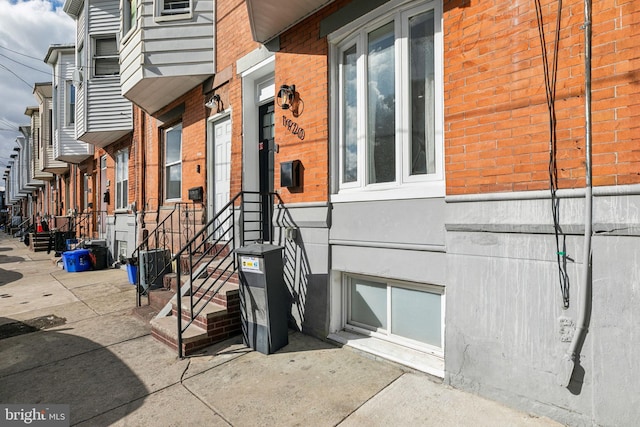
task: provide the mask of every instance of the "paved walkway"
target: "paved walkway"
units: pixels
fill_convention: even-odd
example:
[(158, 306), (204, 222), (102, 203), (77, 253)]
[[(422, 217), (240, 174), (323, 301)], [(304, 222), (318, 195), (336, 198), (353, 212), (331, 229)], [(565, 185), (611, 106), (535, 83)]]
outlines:
[[(429, 377), (298, 333), (290, 333), (290, 344), (275, 354), (267, 356), (249, 350), (234, 339), (210, 348), (201, 356), (178, 360), (175, 353), (151, 338), (149, 324), (131, 313), (135, 303), (135, 292), (122, 269), (69, 273), (57, 267), (47, 253), (31, 253), (24, 244), (0, 232), (0, 403), (70, 404), (71, 425), (185, 426), (190, 425), (225, 426), (391, 426), (555, 426), (555, 422), (515, 411), (495, 403), (432, 381)], [(15, 330), (17, 320), (22, 322), (22, 334), (6, 337), (8, 329)]]

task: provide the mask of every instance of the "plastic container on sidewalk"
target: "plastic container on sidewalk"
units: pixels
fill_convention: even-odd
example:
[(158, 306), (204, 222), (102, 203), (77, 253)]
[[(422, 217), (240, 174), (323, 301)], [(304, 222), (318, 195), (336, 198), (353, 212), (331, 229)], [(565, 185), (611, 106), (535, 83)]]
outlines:
[(99, 270), (106, 269), (108, 265), (108, 248), (106, 247), (96, 245), (92, 245), (87, 247), (90, 251), (90, 257), (92, 266), (94, 270)]
[(138, 271), (138, 267), (134, 265), (130, 264), (127, 264), (127, 271), (129, 282), (130, 284), (135, 285), (137, 281)]
[(90, 256), (90, 251), (86, 249), (79, 249), (72, 251), (67, 251), (62, 253), (62, 256), (64, 268), (67, 272), (80, 272), (89, 270), (91, 267)]

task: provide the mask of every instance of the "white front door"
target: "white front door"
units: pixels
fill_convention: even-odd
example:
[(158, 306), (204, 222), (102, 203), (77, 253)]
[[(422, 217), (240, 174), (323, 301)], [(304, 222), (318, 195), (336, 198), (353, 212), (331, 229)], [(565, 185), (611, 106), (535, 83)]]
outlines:
[(219, 212), (219, 210), (227, 204), (230, 198), (230, 179), (231, 157), (231, 121), (230, 117), (226, 117), (217, 121), (213, 122), (212, 128), (213, 138), (213, 152), (209, 159), (209, 173), (210, 181), (208, 199), (208, 214), (210, 220)]

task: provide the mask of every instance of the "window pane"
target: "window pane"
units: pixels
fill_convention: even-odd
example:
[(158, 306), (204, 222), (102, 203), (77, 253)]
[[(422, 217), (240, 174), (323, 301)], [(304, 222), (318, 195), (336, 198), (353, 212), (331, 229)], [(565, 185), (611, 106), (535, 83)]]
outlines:
[(115, 36), (113, 37), (103, 38), (99, 38), (95, 39), (95, 43), (96, 51), (95, 56), (117, 56), (118, 52), (116, 40)]
[(182, 125), (177, 125), (170, 130), (166, 131), (166, 151), (165, 164), (170, 164), (182, 161), (181, 160), (181, 141)]
[(118, 58), (97, 58), (95, 61), (95, 76), (102, 76), (119, 75), (119, 65)]
[(404, 337), (432, 345), (437, 347), (441, 347), (441, 295), (433, 293), (394, 287), (391, 290), (392, 333)]
[(343, 128), (342, 132), (343, 144), (343, 182), (353, 182), (357, 180), (357, 91), (356, 45), (343, 52), (342, 67), (342, 86), (343, 97), (342, 114)]
[(393, 182), (396, 176), (395, 143), (395, 65), (394, 42), (394, 27), (392, 22), (370, 33), (368, 37), (368, 62), (367, 66), (368, 88), (368, 109), (367, 126), (369, 183)]
[(434, 76), (435, 72), (434, 59), (434, 13), (432, 11), (410, 18), (409, 22), (410, 34), (410, 64), (411, 94), (410, 98), (411, 104), (411, 175), (435, 173), (435, 91)]
[(166, 168), (166, 199), (177, 199), (181, 198), (181, 164), (177, 164)]
[(370, 327), (387, 329), (387, 294), (386, 285), (353, 278), (351, 286), (351, 320)]

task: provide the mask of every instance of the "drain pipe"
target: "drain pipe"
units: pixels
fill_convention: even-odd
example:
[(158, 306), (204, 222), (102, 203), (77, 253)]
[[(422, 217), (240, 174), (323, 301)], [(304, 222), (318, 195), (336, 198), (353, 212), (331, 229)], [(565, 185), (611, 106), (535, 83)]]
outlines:
[(568, 387), (575, 367), (579, 363), (580, 351), (588, 330), (589, 317), (591, 309), (591, 296), (592, 292), (591, 271), (592, 231), (592, 209), (593, 205), (592, 182), (592, 166), (591, 97), (591, 43), (592, 39), (591, 0), (584, 0), (584, 9), (585, 21), (583, 27), (585, 34), (585, 153), (586, 157), (585, 162), (586, 167), (585, 174), (585, 220), (582, 274), (582, 285), (580, 290), (578, 319), (575, 332), (569, 348), (564, 357), (560, 381), (563, 387)]

